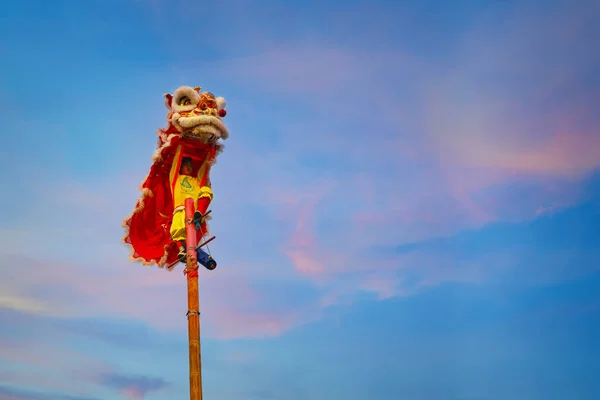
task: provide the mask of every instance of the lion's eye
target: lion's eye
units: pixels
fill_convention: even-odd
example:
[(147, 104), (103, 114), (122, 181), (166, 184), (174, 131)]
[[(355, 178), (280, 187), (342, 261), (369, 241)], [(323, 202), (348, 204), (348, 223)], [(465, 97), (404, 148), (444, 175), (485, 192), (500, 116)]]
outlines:
[(181, 98), (178, 103), (181, 106), (186, 106), (191, 104), (191, 100), (187, 97), (185, 96)]

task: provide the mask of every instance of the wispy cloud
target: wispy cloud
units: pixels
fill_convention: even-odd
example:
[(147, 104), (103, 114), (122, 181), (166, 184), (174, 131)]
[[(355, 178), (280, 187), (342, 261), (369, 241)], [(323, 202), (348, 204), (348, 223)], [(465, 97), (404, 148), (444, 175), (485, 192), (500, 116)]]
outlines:
[(24, 390), (16, 389), (6, 386), (0, 386), (0, 394), (4, 400), (100, 400), (95, 397), (90, 397), (76, 396), (65, 394), (48, 393), (44, 393), (28, 390)]
[(141, 400), (145, 398), (146, 394), (158, 391), (163, 389), (169, 387), (169, 383), (162, 378), (136, 375), (128, 375), (113, 373), (102, 376), (99, 377), (99, 383), (106, 386), (116, 389), (122, 393), (127, 399), (134, 400)]

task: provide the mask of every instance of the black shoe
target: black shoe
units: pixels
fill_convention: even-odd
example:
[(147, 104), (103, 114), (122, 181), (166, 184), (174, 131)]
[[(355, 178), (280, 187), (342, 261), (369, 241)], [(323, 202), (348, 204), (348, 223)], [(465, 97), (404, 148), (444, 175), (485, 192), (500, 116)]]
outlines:
[(183, 263), (186, 263), (187, 257), (186, 249), (184, 245), (180, 245), (179, 250), (180, 248), (180, 250), (177, 257), (178, 257), (178, 260)]

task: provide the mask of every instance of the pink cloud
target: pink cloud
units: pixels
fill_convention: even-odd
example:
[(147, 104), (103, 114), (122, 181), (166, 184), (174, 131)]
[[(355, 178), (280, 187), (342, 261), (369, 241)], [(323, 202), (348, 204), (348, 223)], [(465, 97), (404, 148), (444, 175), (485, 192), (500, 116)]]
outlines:
[[(368, 97), (377, 111), (377, 121), (385, 120), (394, 124), (388, 131), (398, 133), (398, 138), (380, 138), (378, 126), (370, 132), (369, 150), (380, 166), (398, 171), (398, 185), (419, 179), (425, 182), (416, 193), (390, 193), (391, 180), (387, 181), (388, 190), (379, 190), (405, 207), (404, 217), (418, 215), (421, 220), (430, 219), (432, 224), (453, 217), (454, 211), (445, 216), (443, 209), (419, 211), (419, 204), (425, 196), (444, 196), (456, 203), (467, 222), (464, 226), (478, 226), (497, 219), (497, 214), (474, 201), (473, 195), (485, 188), (525, 177), (541, 175), (555, 179), (577, 178), (600, 166), (597, 129), (586, 127), (593, 113), (590, 96), (560, 105), (549, 101), (559, 91), (576, 86), (581, 72), (595, 70), (585, 50), (572, 43), (587, 43), (584, 37), (593, 22), (583, 17), (590, 15), (592, 3), (586, 3), (585, 7), (561, 11), (542, 21), (531, 16), (532, 10), (525, 7), (508, 17), (509, 33), (495, 31), (497, 25), (481, 23), (457, 40), (453, 63), (433, 65), (406, 54), (358, 51), (343, 47), (283, 44), (241, 60), (231, 60), (220, 67), (253, 86), (258, 83), (278, 92), (305, 98), (319, 82), (321, 89), (309, 102), (318, 108), (327, 107), (328, 113), (346, 110), (335, 117), (350, 117), (352, 107), (364, 92), (355, 88), (358, 81), (378, 98)], [(364, 160), (364, 148), (355, 142), (362, 139), (350, 131), (338, 136), (326, 135), (317, 128), (308, 130), (301, 126), (286, 129), (293, 141), (294, 148), (315, 149), (327, 142), (331, 153), (344, 154), (347, 160)], [(406, 83), (402, 90), (406, 98), (398, 97), (394, 77), (406, 76)], [(406, 120), (413, 121), (408, 129), (425, 134), (420, 137), (402, 133), (407, 131)], [(296, 252), (292, 255), (297, 261), (311, 267), (305, 257)], [(306, 140), (305, 130), (321, 136), (318, 141)], [(510, 91), (505, 90), (504, 80), (520, 83)], [(540, 114), (532, 111), (534, 103), (545, 105)], [(437, 172), (423, 174), (418, 170), (424, 166)], [(408, 178), (400, 172), (409, 168), (414, 175)], [(556, 62), (557, 52), (570, 62)], [(394, 210), (388, 205), (381, 214), (388, 215)], [(525, 83), (524, 78), (530, 78), (534, 85)], [(442, 187), (432, 193), (427, 192), (436, 186)], [(529, 211), (530, 217), (535, 215), (536, 208)], [(412, 102), (418, 110), (406, 106)], [(372, 181), (381, 179), (370, 174)]]
[(77, 370), (79, 366), (83, 366), (87, 369), (103, 370), (108, 366), (100, 361), (64, 347), (49, 347), (45, 341), (41, 341), (25, 343), (24, 341), (10, 338), (4, 338), (0, 344), (0, 352), (4, 360), (16, 363), (43, 368), (56, 367), (58, 366), (72, 369), (73, 371)]
[(255, 363), (258, 359), (260, 355), (258, 352), (246, 349), (247, 350), (242, 350), (232, 351), (226, 354), (224, 358), (229, 361), (233, 362), (237, 364), (250, 364)]
[[(0, 289), (12, 296), (12, 306), (18, 299), (26, 311), (50, 316), (83, 317), (93, 313), (98, 316), (118, 316), (141, 320), (160, 330), (184, 332), (186, 328), (186, 282), (180, 268), (173, 273), (128, 262), (126, 249), (117, 244), (122, 233), (119, 227), (121, 219), (131, 210), (137, 194), (136, 190), (142, 179), (130, 176), (116, 181), (109, 178), (94, 181), (94, 186), (84, 185), (74, 180), (41, 179), (44, 185), (38, 189), (45, 195), (40, 202), (44, 207), (34, 206), (32, 214), (24, 214), (16, 223), (14, 228), (0, 231), (0, 235), (6, 236), (5, 247), (0, 251), (8, 262), (26, 266), (28, 274), (14, 274), (12, 269), (1, 269), (0, 274)], [(275, 310), (270, 306), (278, 301), (253, 288), (253, 282), (266, 277), (280, 277), (281, 268), (272, 262), (267, 267), (266, 263), (231, 257), (215, 273), (201, 272), (200, 289), (204, 336), (216, 338), (233, 338), (273, 336), (313, 319), (318, 310), (311, 309), (293, 313)], [(39, 244), (36, 255), (26, 257), (28, 238), (37, 236), (39, 226), (45, 226), (44, 231), (48, 238)], [(287, 195), (281, 193), (275, 201), (296, 206), (291, 192)], [(68, 225), (58, 224), (52, 215), (69, 215)], [(218, 220), (227, 222), (227, 215), (235, 215), (236, 204), (224, 204), (234, 209)], [(307, 187), (305, 199), (317, 198), (319, 194)], [(227, 203), (227, 191), (239, 185), (233, 185), (220, 192)], [(80, 245), (85, 240), (92, 245), (89, 249)], [(127, 192), (130, 196), (114, 196), (118, 192)], [(238, 227), (241, 221), (234, 217), (233, 226)], [(265, 186), (263, 190), (267, 194), (273, 187)], [(102, 218), (97, 218), (98, 210), (102, 210)], [(256, 202), (262, 200), (257, 192)], [(78, 256), (71, 256), (74, 248)], [(69, 258), (61, 250), (68, 250)], [(37, 226), (30, 224), (35, 219)]]
[[(2, 269), (0, 288), (13, 297), (12, 306), (19, 300), (28, 311), (53, 316), (85, 316), (91, 311), (97, 315), (120, 316), (139, 319), (158, 329), (173, 331), (186, 331), (186, 281), (179, 268), (171, 273), (155, 268), (145, 267), (126, 261), (127, 251), (124, 246), (105, 246), (111, 250), (104, 253), (100, 247), (109, 235), (115, 235), (110, 242), (117, 243), (122, 233), (118, 228), (121, 220), (132, 208), (138, 186), (142, 179), (131, 177), (120, 180), (96, 180), (93, 186), (82, 185), (75, 180), (60, 182), (50, 179), (41, 179), (46, 185), (39, 189), (46, 195), (43, 199), (44, 208), (32, 207), (34, 214), (22, 216), (25, 220), (36, 219), (38, 223), (50, 227), (43, 230), (51, 237), (39, 245), (38, 254), (47, 254), (44, 258), (25, 256), (27, 238), (36, 236), (37, 229), (21, 220), (13, 230), (0, 231), (0, 235), (6, 236), (5, 244), (14, 241), (14, 245), (2, 249), (5, 259), (27, 266), (28, 274), (13, 274), (11, 269)], [(200, 292), (203, 317), (203, 335), (222, 338), (273, 335), (303, 321), (268, 310), (270, 299), (253, 289), (251, 283), (265, 272), (265, 266), (239, 259), (231, 261), (245, 264), (238, 267), (227, 264), (214, 273), (202, 272), (200, 279)], [(83, 237), (95, 245), (91, 250), (103, 258), (101, 268), (96, 258), (90, 257), (83, 262), (66, 262), (51, 254), (58, 254), (56, 244), (79, 242)], [(59, 229), (45, 210), (52, 209), (54, 215), (70, 215), (69, 224)], [(90, 224), (90, 214), (100, 209), (104, 212), (102, 220), (95, 218)], [(111, 194), (122, 191), (130, 193), (130, 200)], [(36, 303), (44, 306), (35, 308)], [(118, 191), (114, 185), (121, 187)]]
[(126, 399), (133, 400), (143, 400), (145, 395), (144, 392), (143, 392), (138, 389), (134, 387), (128, 387), (130, 388), (125, 388), (120, 390), (120, 391), (124, 396)]
[(387, 276), (379, 274), (373, 274), (360, 281), (359, 286), (362, 289), (376, 294), (379, 300), (383, 300), (394, 297), (400, 294), (399, 279), (393, 275), (389, 275)]
[(314, 232), (314, 228), (311, 229), (311, 225), (314, 225), (314, 205), (310, 205), (302, 208), (297, 214), (296, 229), (292, 235), (286, 247), (285, 253), (291, 260), (297, 271), (303, 274), (310, 275), (314, 275), (323, 274), (325, 267), (319, 256), (320, 250), (317, 245), (317, 241)]
[(212, 330), (215, 336), (223, 340), (245, 338), (243, 337), (264, 338), (278, 336), (291, 328), (309, 321), (298, 321), (298, 315), (294, 312), (290, 312), (287, 316), (285, 313), (265, 312), (252, 312), (228, 309), (224, 309), (212, 316), (214, 323)]
[(490, 173), (492, 179), (512, 179), (517, 175), (550, 176), (556, 178), (576, 178), (600, 166), (600, 157), (594, 149), (600, 145), (600, 129), (594, 119), (593, 105), (598, 94), (582, 85), (582, 76), (598, 67), (585, 47), (592, 30), (598, 32), (597, 26), (588, 17), (598, 8), (590, 1), (575, 7), (554, 11), (546, 19), (532, 18), (535, 11), (524, 7), (508, 17), (505, 25), (480, 23), (459, 42), (453, 68), (440, 72), (431, 82), (425, 107), (429, 139), (440, 153), (446, 169), (478, 168)]
[(497, 154), (491, 153), (489, 158), (482, 160), (475, 160), (483, 167), (497, 168), (532, 174), (547, 174), (557, 176), (577, 176), (600, 167), (600, 153), (596, 149), (600, 148), (600, 130), (593, 134), (558, 132), (551, 136), (536, 149), (525, 149), (511, 153)]
[(98, 386), (111, 390), (115, 390), (123, 395), (125, 399), (138, 400), (142, 400), (150, 393), (159, 392), (168, 388), (172, 385), (161, 377), (133, 374), (122, 373), (114, 369), (102, 373), (90, 374), (88, 379), (92, 381)]
[[(37, 279), (1, 280), (5, 284), (27, 297), (46, 304), (46, 309), (29, 311), (48, 316), (73, 317), (84, 317), (92, 313), (98, 316), (125, 317), (143, 321), (159, 331), (185, 332), (187, 325), (185, 314), (187, 309), (186, 290), (186, 281), (180, 270), (172, 272), (121, 262), (117, 266), (100, 270), (76, 264), (52, 264), (31, 258), (28, 269)], [(200, 296), (203, 336), (222, 339), (275, 336), (315, 318), (318, 309), (301, 310), (293, 312), (272, 309), (272, 305), (278, 301), (253, 288), (249, 279), (240, 274), (224, 269), (218, 273), (200, 272)], [(43, 290), (43, 295), (36, 294), (42, 288), (51, 288)], [(3, 270), (0, 276), (10, 271)]]
[(261, 85), (271, 90), (286, 94), (309, 95), (313, 104), (333, 106), (328, 100), (339, 97), (339, 94), (348, 95), (357, 100), (367, 90), (371, 93), (378, 93), (379, 97), (370, 98), (377, 105), (383, 105), (388, 97), (389, 90), (379, 77), (393, 71), (397, 74), (412, 74), (423, 64), (420, 60), (410, 55), (398, 52), (369, 50), (359, 51), (334, 45), (314, 44), (297, 45), (288, 43), (269, 48), (247, 57), (231, 60), (216, 66), (221, 72), (247, 83), (259, 81)]

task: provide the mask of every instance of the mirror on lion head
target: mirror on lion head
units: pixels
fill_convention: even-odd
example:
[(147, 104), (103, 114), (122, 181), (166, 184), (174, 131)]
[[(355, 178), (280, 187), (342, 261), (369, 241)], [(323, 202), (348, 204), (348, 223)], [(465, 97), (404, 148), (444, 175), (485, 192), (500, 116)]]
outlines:
[(222, 97), (215, 97), (211, 92), (200, 92), (201, 88), (197, 87), (181, 86), (172, 94), (165, 94), (165, 104), (169, 112), (167, 119), (168, 123), (184, 136), (199, 140), (206, 143), (216, 143), (219, 139), (226, 140), (229, 136), (228, 131), (222, 120), (226, 115), (226, 100)]

